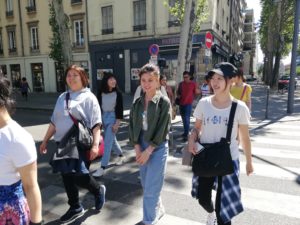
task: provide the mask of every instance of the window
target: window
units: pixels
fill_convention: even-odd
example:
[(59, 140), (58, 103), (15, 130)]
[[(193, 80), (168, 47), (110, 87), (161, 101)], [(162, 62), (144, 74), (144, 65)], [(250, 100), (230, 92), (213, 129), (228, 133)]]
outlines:
[(146, 30), (146, 1), (144, 0), (140, 0), (138, 1), (134, 1), (133, 3), (134, 19), (134, 23), (133, 30), (135, 31), (142, 30)]
[(32, 51), (40, 49), (39, 48), (38, 33), (38, 28), (36, 27), (32, 27), (30, 28), (31, 44), (31, 49)]
[(9, 30), (8, 33), (9, 51), (10, 53), (15, 52), (16, 52), (16, 41), (15, 37), (16, 38), (15, 34), (15, 30)]
[(101, 8), (102, 14), (102, 34), (112, 34), (113, 32), (113, 11), (112, 6), (106, 6), (108, 7), (103, 7)]
[[(169, 12), (169, 16), (168, 27), (178, 26), (180, 25), (179, 22), (178, 18), (170, 13)], [(176, 0), (169, 0), (169, 5), (170, 7), (174, 7), (175, 5)]]
[(82, 0), (71, 0), (71, 5), (76, 4), (82, 4)]
[(75, 20), (74, 23), (74, 39), (75, 43), (73, 44), (75, 48), (76, 47), (80, 47), (84, 46), (84, 33), (83, 24), (83, 20)]
[(28, 0), (28, 6), (26, 8), (28, 13), (31, 12), (36, 12), (36, 4), (35, 0)]
[(6, 0), (6, 16), (8, 17), (13, 16), (13, 5), (12, 0)]

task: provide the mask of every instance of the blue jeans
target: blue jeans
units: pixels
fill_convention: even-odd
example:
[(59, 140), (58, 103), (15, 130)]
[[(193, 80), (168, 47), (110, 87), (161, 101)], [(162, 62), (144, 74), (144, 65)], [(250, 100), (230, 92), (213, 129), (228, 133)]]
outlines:
[[(166, 162), (169, 148), (168, 145), (168, 140), (156, 147), (146, 164), (140, 166), (140, 172), (141, 182), (143, 189), (143, 222), (146, 224), (155, 224), (158, 220), (158, 210), (161, 203), (160, 194), (163, 186), (164, 178), (166, 170)], [(143, 135), (141, 134), (139, 142), (142, 148), (142, 152), (150, 145), (143, 139)]]
[(104, 112), (102, 116), (103, 123), (104, 129), (104, 152), (103, 156), (101, 160), (101, 166), (103, 167), (107, 167), (110, 159), (112, 149), (118, 155), (122, 155), (123, 153), (120, 146), (118, 142), (117, 143), (116, 135), (112, 130), (112, 126), (114, 125), (116, 121), (115, 112)]
[(190, 127), (190, 119), (192, 108), (192, 104), (188, 104), (190, 105), (180, 105), (180, 113), (181, 115), (184, 128), (184, 136), (188, 136)]

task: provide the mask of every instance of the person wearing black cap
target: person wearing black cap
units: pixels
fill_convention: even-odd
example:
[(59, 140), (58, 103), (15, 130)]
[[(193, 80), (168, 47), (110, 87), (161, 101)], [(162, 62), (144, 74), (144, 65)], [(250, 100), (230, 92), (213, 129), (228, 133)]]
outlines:
[[(205, 177), (193, 176), (193, 186), (192, 193), (193, 197), (197, 198), (199, 203), (209, 214), (207, 220), (207, 225), (230, 225), (233, 217), (243, 211), (243, 207), (241, 201), (241, 193), (238, 175), (239, 173), (239, 146), (238, 137), (245, 154), (246, 160), (246, 172), (249, 176), (253, 171), (251, 155), (251, 146), (248, 128), (250, 117), (249, 109), (244, 102), (238, 100), (234, 100), (230, 93), (230, 88), (238, 69), (230, 63), (224, 62), (215, 66), (208, 74), (214, 94), (200, 100), (195, 110), (193, 115), (196, 119), (195, 125), (190, 134), (189, 139), (189, 150), (192, 154), (196, 154), (196, 140), (200, 140), (200, 143), (212, 143), (219, 142), (222, 137), (226, 137), (228, 119), (233, 100), (238, 102), (234, 118), (231, 137), (230, 151), (234, 166), (234, 173), (221, 177)], [(215, 182), (217, 183), (217, 191), (215, 207), (211, 199), (213, 186)]]

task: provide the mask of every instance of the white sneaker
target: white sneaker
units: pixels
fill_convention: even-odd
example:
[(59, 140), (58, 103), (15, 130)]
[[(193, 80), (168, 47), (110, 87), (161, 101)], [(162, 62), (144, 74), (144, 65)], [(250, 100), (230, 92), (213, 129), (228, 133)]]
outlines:
[(217, 225), (217, 220), (216, 215), (214, 210), (213, 212), (208, 214), (206, 225)]
[(119, 156), (118, 159), (117, 159), (115, 164), (118, 166), (123, 165), (124, 161), (125, 163), (126, 157), (124, 155), (123, 156)]
[(96, 177), (100, 177), (104, 175), (104, 171), (105, 172), (103, 168), (101, 168), (101, 167), (97, 169), (92, 175), (92, 176)]

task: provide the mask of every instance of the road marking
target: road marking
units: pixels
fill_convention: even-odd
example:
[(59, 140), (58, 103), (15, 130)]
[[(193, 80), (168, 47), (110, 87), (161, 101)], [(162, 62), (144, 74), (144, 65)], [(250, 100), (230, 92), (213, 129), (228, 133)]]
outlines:
[(264, 156), (280, 158), (291, 159), (300, 159), (300, 152), (296, 151), (282, 149), (272, 148), (263, 148), (255, 147), (256, 146), (252, 147), (252, 153), (253, 155)]
[(300, 145), (300, 139), (297, 140), (293, 139), (288, 139), (272, 138), (257, 136), (252, 136), (251, 138), (251, 142), (261, 144), (279, 145), (295, 147), (299, 147)]

